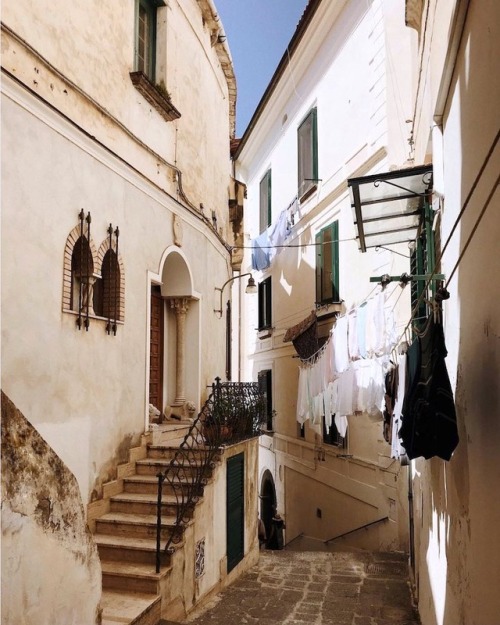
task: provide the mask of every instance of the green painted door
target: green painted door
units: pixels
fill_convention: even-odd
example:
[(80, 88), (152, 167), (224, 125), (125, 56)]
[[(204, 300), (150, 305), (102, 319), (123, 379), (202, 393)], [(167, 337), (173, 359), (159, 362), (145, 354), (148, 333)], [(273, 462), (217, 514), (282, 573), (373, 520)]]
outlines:
[(242, 453), (228, 459), (227, 464), (227, 569), (229, 573), (243, 558), (244, 554), (244, 454)]

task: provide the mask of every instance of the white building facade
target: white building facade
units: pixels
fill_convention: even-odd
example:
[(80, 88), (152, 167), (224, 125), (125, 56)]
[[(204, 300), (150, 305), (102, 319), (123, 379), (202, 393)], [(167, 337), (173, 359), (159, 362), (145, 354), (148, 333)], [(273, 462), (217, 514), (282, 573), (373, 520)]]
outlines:
[[(383, 436), (381, 393), (375, 403), (352, 406), (347, 412), (347, 433), (341, 436), (346, 421), (331, 424), (331, 415), (300, 417), (300, 371), (313, 364), (332, 339), (336, 328), (381, 297), (387, 318), (386, 332), (392, 334), (408, 313), (409, 293), (394, 282), (383, 289), (374, 278), (387, 274), (396, 276), (407, 270), (408, 245), (404, 242), (360, 254), (348, 184), (348, 179), (404, 167), (409, 154), (407, 119), (411, 112), (408, 71), (399, 64), (402, 59), (410, 60), (410, 34), (401, 29), (405, 14), (398, 2), (310, 2), (236, 153), (237, 177), (248, 185), (245, 212), (245, 271), (254, 268), (260, 296), (246, 306), (242, 315), (246, 377), (259, 378), (269, 396), (268, 433), (261, 438), (260, 490), (262, 515), (269, 526), (272, 505), (276, 505), (286, 522), (286, 543), (311, 539), (310, 545), (326, 549), (340, 535), (349, 534), (348, 544), (375, 549), (407, 549), (407, 468), (392, 460), (390, 447)], [(392, 340), (389, 336), (385, 348), (363, 364), (383, 363), (384, 372), (389, 362)], [(294, 345), (312, 333), (313, 347), (299, 357)], [(286, 234), (276, 240), (283, 221)]]
[[(425, 625), (494, 624), (498, 622), (499, 541), (497, 492), (500, 476), (495, 450), (498, 446), (498, 335), (498, 253), (499, 92), (500, 82), (497, 68), (499, 9), (496, 2), (407, 0), (404, 7), (389, 3), (310, 2), (237, 151), (237, 174), (247, 184), (245, 270), (257, 265), (260, 299), (245, 314), (248, 376), (260, 377), (269, 397), (268, 433), (261, 440), (260, 480), (261, 510), (269, 522), (270, 506), (276, 504), (286, 523), (286, 542), (321, 548), (335, 545), (335, 537), (353, 547), (406, 550), (421, 620)], [(407, 438), (409, 457), (401, 461), (383, 438), (381, 423), (373, 423), (366, 414), (350, 414), (344, 441), (309, 416), (302, 430), (297, 425), (300, 370), (316, 359), (296, 358), (309, 338), (316, 347), (336, 334), (340, 322), (373, 296), (369, 279), (388, 274), (384, 305), (397, 316), (393, 363), (409, 362), (417, 344), (423, 355), (432, 317), (443, 331), (439, 367), (430, 369), (444, 392), (450, 414), (443, 412), (439, 394), (431, 399), (436, 422), (445, 423), (446, 436), (427, 439), (445, 447), (426, 451)], [(412, 423), (412, 437), (421, 435), (412, 392), (406, 389), (401, 422)], [(406, 207), (391, 215), (389, 192), (400, 199), (408, 191)], [(276, 247), (276, 228), (283, 210), (288, 215), (286, 234)], [(410, 219), (414, 202), (424, 207), (419, 222)], [(410, 379), (424, 382), (426, 374), (420, 363)], [(316, 254), (317, 243), (329, 250), (330, 258)], [(408, 231), (408, 242), (395, 244), (404, 228)], [(325, 282), (325, 262), (332, 277)]]

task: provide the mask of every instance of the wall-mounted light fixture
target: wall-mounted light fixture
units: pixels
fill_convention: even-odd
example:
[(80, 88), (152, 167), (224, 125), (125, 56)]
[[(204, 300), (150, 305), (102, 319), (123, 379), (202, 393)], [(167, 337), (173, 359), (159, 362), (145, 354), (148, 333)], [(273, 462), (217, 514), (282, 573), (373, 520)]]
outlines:
[(249, 277), (247, 285), (245, 289), (245, 293), (250, 294), (254, 294), (258, 291), (256, 283), (251, 273), (247, 273), (241, 274), (233, 277), (229, 279), (223, 284), (221, 288), (215, 287), (215, 291), (220, 291), (220, 305), (219, 309), (214, 309), (214, 312), (220, 316), (218, 317), (222, 317), (222, 301), (223, 291), (227, 284), (237, 279), (240, 279), (246, 276), (250, 276)]

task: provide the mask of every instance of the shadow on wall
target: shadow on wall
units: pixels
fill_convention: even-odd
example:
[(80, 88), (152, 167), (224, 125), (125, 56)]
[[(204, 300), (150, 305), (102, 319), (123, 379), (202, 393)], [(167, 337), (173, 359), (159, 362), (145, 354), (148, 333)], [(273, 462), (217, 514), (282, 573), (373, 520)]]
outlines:
[(10, 623), (66, 625), (73, 621), (76, 613), (81, 623), (100, 623), (101, 568), (97, 550), (86, 524), (84, 510), (77, 481), (61, 460), (2, 391), (1, 398), (2, 416), (2, 622)]
[[(498, 243), (500, 236), (500, 193), (494, 190), (500, 156), (500, 147), (498, 143), (466, 208), (454, 238), (460, 233), (459, 251), (463, 250), (491, 193), (491, 201), (449, 286), (451, 297), (445, 304), (445, 322), (448, 307), (459, 306), (459, 318), (448, 327), (450, 352), (458, 350), (455, 397), (460, 442), (449, 464), (434, 458), (424, 469), (431, 482), (432, 500), (421, 531), (420, 556), (426, 558), (429, 597), (422, 596), (427, 580), (422, 580), (423, 562), (420, 568), (421, 589), (420, 594), (422, 620), (423, 624), (454, 625), (458, 623), (477, 623), (492, 625), (499, 622), (500, 596), (498, 592), (500, 540), (500, 500), (497, 495), (500, 479), (498, 456), (500, 433), (498, 418), (500, 410), (500, 360), (499, 341), (500, 315), (498, 305), (500, 294)], [(461, 153), (455, 156), (458, 162), (455, 184), (461, 186), (456, 195), (456, 206), (445, 206), (455, 218), (465, 202), (498, 132), (498, 103), (500, 96), (500, 79), (493, 60), (499, 53), (500, 4), (490, 1), (484, 5), (470, 4), (457, 64), (458, 72), (453, 83), (445, 119), (445, 159), (461, 140)], [(454, 266), (454, 262), (445, 266), (448, 277)], [(455, 322), (459, 333), (456, 337), (451, 336)]]

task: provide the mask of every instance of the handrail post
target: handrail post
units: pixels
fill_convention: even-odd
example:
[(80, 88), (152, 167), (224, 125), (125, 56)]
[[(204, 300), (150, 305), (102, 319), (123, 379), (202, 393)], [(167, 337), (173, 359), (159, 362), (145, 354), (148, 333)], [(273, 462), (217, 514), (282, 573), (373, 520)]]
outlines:
[(156, 571), (157, 575), (160, 571), (161, 565), (161, 517), (162, 495), (162, 487), (165, 477), (160, 471), (157, 475), (158, 481), (157, 511), (156, 543)]

